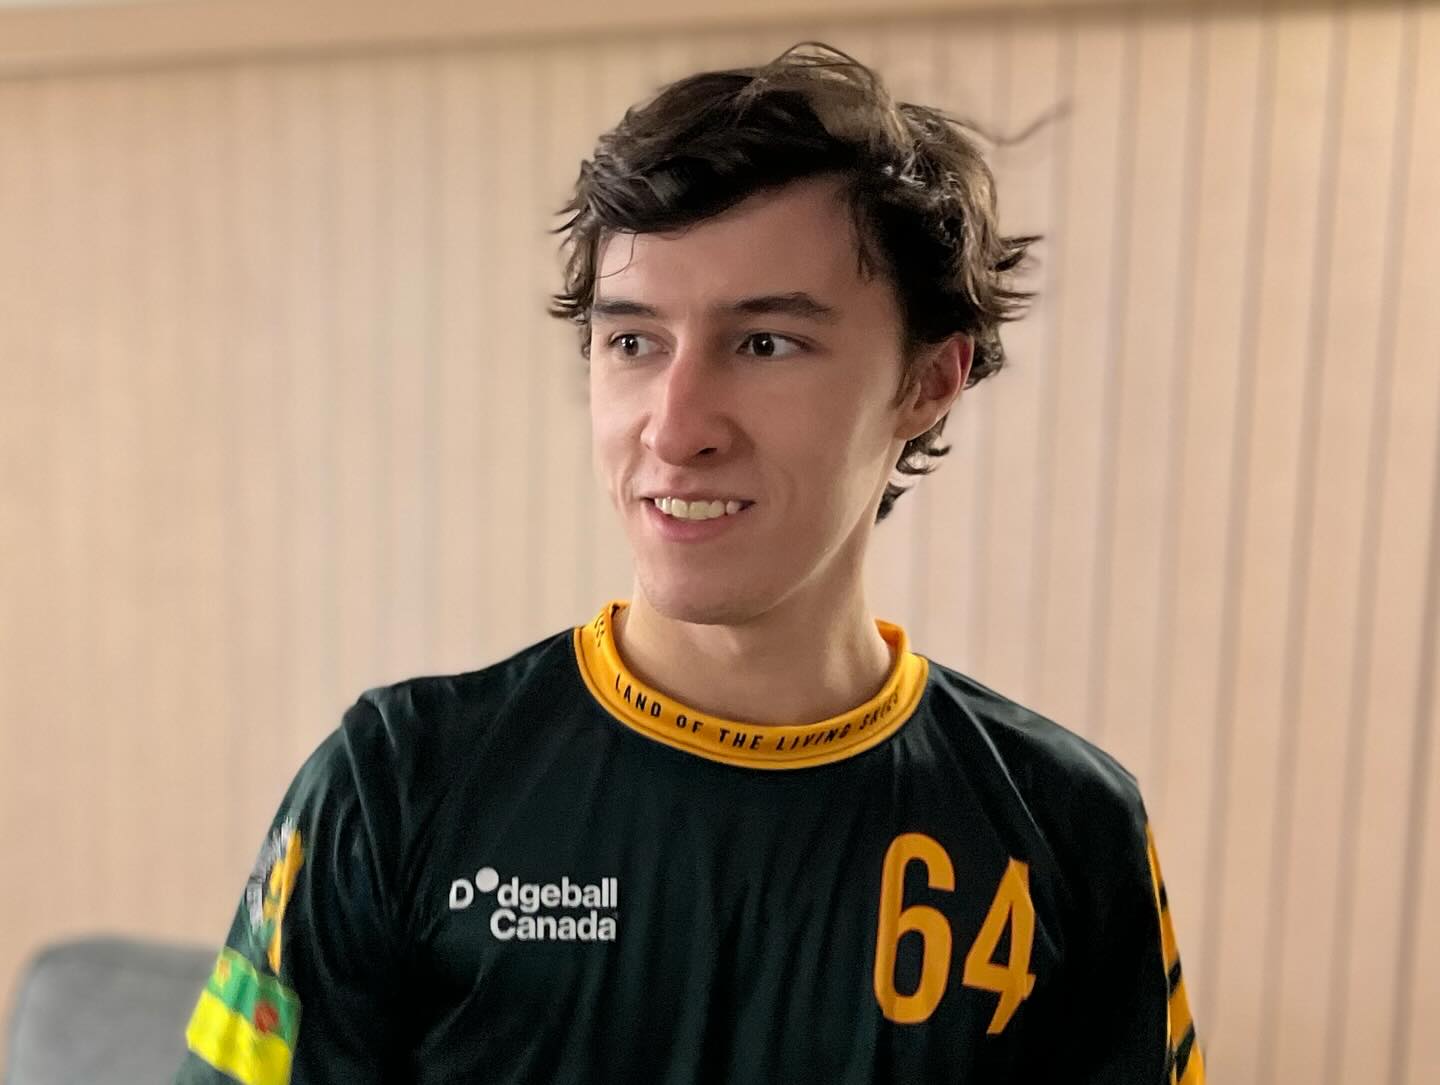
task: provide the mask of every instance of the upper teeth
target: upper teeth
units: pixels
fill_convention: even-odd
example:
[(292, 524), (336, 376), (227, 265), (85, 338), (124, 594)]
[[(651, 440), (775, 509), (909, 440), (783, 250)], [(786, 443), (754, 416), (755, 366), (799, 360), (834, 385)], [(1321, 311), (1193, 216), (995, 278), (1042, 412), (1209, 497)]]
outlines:
[(675, 518), (689, 520), (705, 520), (727, 515), (732, 515), (741, 510), (743, 503), (736, 500), (721, 501), (687, 500), (668, 497), (658, 497), (652, 499), (655, 505), (664, 513)]

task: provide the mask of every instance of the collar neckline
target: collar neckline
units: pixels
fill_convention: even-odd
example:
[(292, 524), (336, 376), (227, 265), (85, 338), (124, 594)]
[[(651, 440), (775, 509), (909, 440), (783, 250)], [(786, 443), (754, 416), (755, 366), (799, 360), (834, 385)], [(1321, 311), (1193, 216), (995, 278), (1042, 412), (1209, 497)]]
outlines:
[(739, 722), (696, 711), (637, 679), (621, 659), (614, 633), (616, 616), (629, 604), (616, 600), (608, 604), (590, 624), (574, 629), (574, 649), (581, 674), (593, 698), (620, 722), (654, 740), (710, 760), (743, 767), (776, 770), (811, 767), (839, 761), (869, 749), (895, 733), (910, 718), (924, 693), (928, 672), (927, 660), (911, 651), (903, 628), (877, 619), (878, 630), (892, 649), (893, 663), (883, 688), (867, 702), (830, 719), (799, 725), (776, 725)]

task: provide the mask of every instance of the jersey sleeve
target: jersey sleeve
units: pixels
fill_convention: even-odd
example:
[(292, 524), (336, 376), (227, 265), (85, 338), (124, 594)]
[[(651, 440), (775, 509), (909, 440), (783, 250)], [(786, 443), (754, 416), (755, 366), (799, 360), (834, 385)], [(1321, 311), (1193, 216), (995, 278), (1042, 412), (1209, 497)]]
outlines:
[(1082, 968), (1074, 970), (1064, 1058), (1068, 1064), (1066, 1078), (1082, 1085), (1205, 1085), (1204, 1063), (1192, 1017), (1166, 891), (1153, 838), (1142, 808), (1136, 811), (1119, 858), (1119, 870), (1099, 871), (1092, 879), (1090, 926), (1093, 937), (1087, 939)]
[(299, 771), (276, 814), (242, 894), (227, 937), (185, 1031), (187, 1054), (176, 1079), (177, 1085), (331, 1085), (379, 1082), (391, 1065), (396, 1042), (389, 993), (394, 986), (395, 918), (392, 877), (399, 820), (385, 730), (374, 707), (362, 699)]
[(1169, 1085), (1204, 1085), (1205, 1074), (1203, 1060), (1190, 1007), (1166, 889), (1152, 832), (1146, 825), (1147, 858), (1155, 904), (1159, 916), (1161, 957), (1166, 977), (1165, 1009), (1167, 1024), (1167, 1071), (1166, 1080)]

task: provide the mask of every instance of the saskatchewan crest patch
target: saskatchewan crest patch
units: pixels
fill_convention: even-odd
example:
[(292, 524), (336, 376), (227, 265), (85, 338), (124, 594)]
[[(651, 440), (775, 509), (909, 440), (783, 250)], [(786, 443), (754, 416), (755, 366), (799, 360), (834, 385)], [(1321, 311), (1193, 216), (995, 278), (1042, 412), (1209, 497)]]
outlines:
[(293, 895), (304, 860), (303, 841), (293, 819), (286, 819), (270, 836), (263, 845), (245, 890), (245, 904), (257, 957), (261, 955), (274, 974), (279, 975), (283, 948), (283, 922), (286, 910)]

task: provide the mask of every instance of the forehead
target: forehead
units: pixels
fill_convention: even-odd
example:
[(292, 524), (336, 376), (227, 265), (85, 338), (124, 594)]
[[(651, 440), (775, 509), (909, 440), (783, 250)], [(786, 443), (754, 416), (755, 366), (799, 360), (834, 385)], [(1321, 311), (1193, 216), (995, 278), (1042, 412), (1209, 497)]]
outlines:
[(676, 232), (613, 235), (601, 243), (595, 298), (622, 297), (678, 307), (746, 296), (804, 291), (833, 303), (882, 299), (888, 294), (885, 285), (860, 271), (855, 227), (838, 182), (822, 179), (796, 183), (774, 191), (755, 194), (722, 214)]

